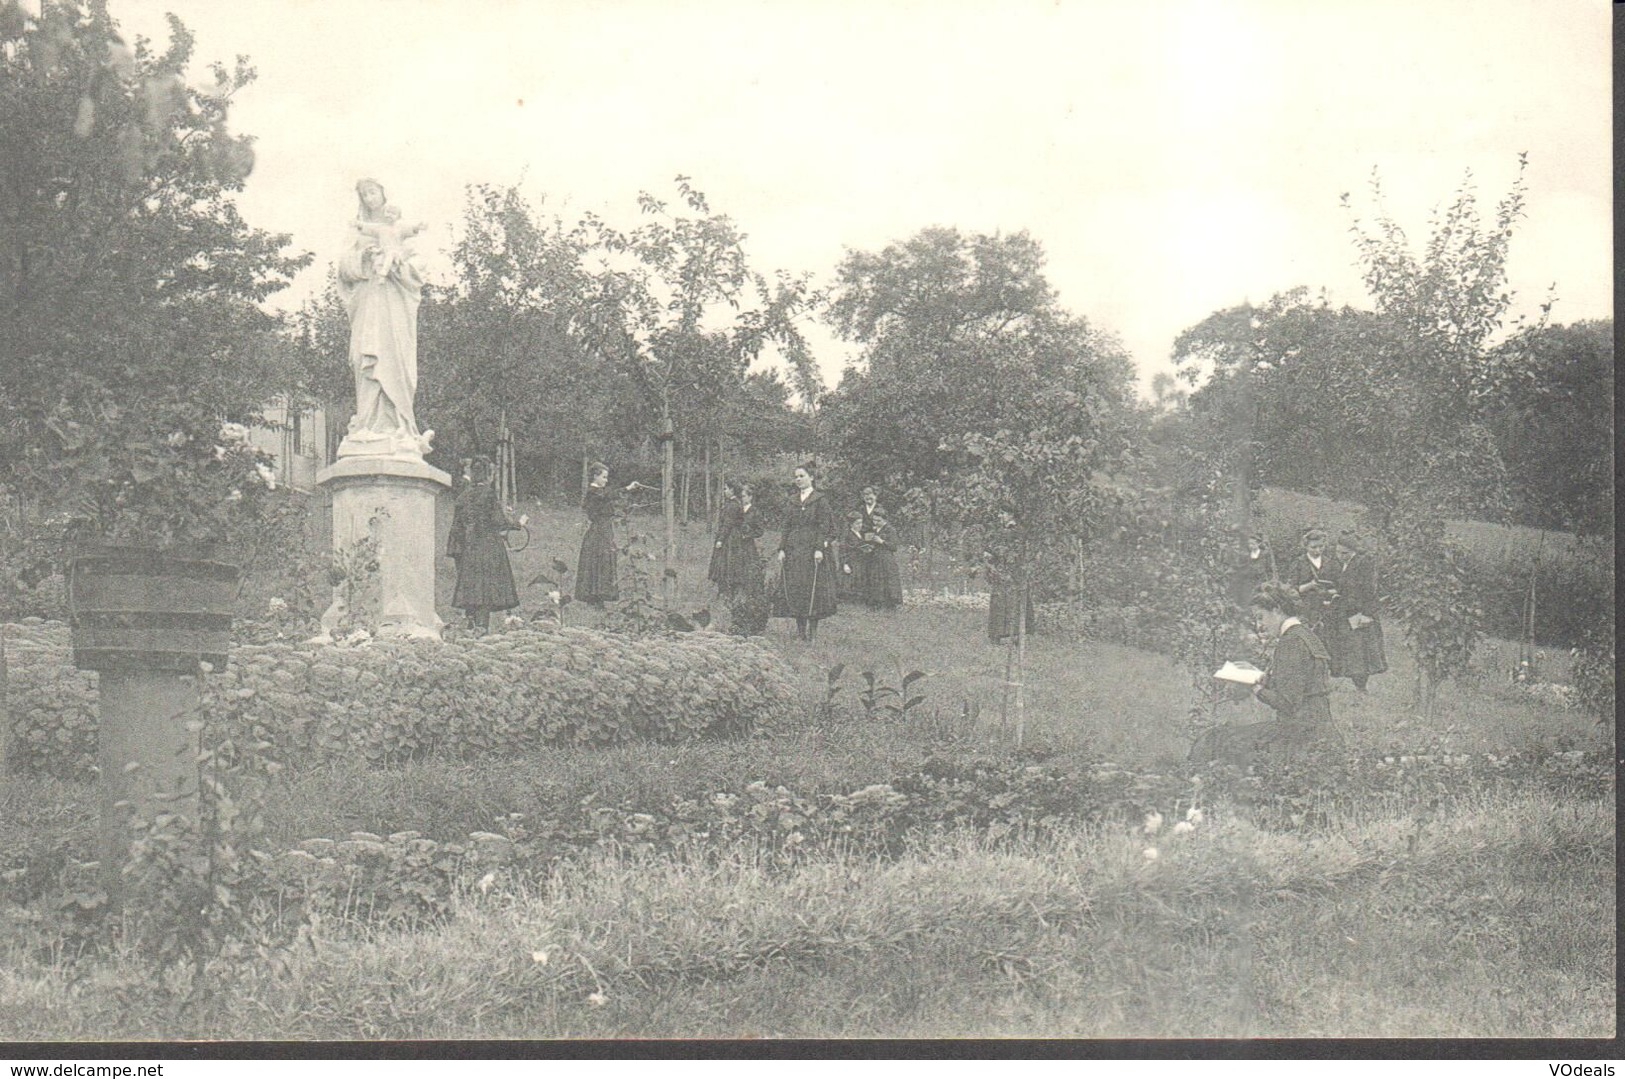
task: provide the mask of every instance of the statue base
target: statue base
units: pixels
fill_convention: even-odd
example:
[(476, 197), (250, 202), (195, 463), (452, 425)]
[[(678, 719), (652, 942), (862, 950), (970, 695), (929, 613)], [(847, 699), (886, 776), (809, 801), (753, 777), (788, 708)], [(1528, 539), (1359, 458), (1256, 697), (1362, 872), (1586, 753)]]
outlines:
[[(317, 473), (316, 482), (332, 494), (333, 551), (341, 564), (373, 538), (378, 547), (372, 564), (352, 568), (351, 578), (335, 586), (334, 601), (322, 618), (324, 632), (318, 641), (362, 629), (379, 637), (439, 639), (443, 624), (435, 609), (437, 554), (436, 507), (439, 494), (451, 487), (449, 475), (412, 456), (347, 456)], [(357, 573), (365, 573), (369, 580), (356, 580)]]
[(431, 451), (434, 431), (429, 430), (416, 435), (405, 430), (388, 434), (367, 431), (347, 434), (337, 447), (336, 456), (340, 461), (354, 457), (388, 458), (392, 460), (421, 462), (424, 455)]

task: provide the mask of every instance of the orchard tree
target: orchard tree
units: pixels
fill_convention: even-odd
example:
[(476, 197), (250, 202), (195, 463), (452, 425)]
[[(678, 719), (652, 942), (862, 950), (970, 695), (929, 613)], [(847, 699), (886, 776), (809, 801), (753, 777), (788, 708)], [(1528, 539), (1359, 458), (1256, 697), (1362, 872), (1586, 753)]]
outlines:
[(1613, 531), (1614, 478), (1613, 441), (1614, 342), (1612, 320), (1590, 320), (1567, 325), (1545, 326), (1517, 334), (1498, 348), (1497, 366), (1507, 374), (1487, 419), (1510, 478), (1510, 494), (1517, 523), (1609, 538)]
[[(1394, 470), (1369, 503), (1388, 550), (1389, 601), (1416, 652), (1420, 676), (1419, 695), (1431, 715), (1441, 681), (1467, 670), (1482, 633), (1482, 617), (1467, 589), (1458, 553), (1446, 537), (1443, 518), (1450, 507), (1478, 507), (1481, 512), (1506, 511), (1506, 469), (1487, 419), (1487, 410), (1503, 398), (1511, 370), (1510, 357), (1490, 344), (1502, 330), (1513, 298), (1505, 266), (1514, 224), (1524, 213), (1526, 155), (1520, 155), (1517, 178), (1488, 223), (1483, 220), (1470, 173), (1444, 210), (1436, 214), (1420, 258), (1411, 249), (1403, 230), (1381, 207), (1381, 187), (1374, 173), (1371, 189), (1380, 213), (1370, 226), (1356, 216), (1351, 227), (1369, 291), (1397, 341), (1375, 375), (1391, 389), (1391, 399), (1407, 394), (1412, 406), (1387, 418), (1394, 436)], [(1548, 299), (1534, 328), (1542, 327), (1552, 304)]]
[(1120, 384), (1089, 350), (1077, 348), (1082, 326), (1063, 326), (1073, 332), (1042, 339), (1027, 338), (1001, 360), (1001, 374), (1013, 404), (989, 431), (972, 430), (945, 440), (942, 447), (956, 458), (940, 494), (982, 549), (989, 568), (1005, 580), (1017, 615), (1012, 643), (1018, 744), (1023, 736), (1026, 612), (1039, 559), (1066, 539), (1089, 531), (1101, 520), (1119, 492), (1112, 472), (1122, 466), (1126, 450)]
[(0, 373), (0, 485), (42, 512), (64, 510), (105, 524), (116, 503), (176, 474), (184, 445), (214, 439), (222, 419), (250, 422), (286, 381), (285, 351), (269, 344), (278, 323), (256, 306), (309, 261), (285, 253), (289, 238), (249, 228), (232, 202), (253, 166), (252, 141), (227, 130), (232, 96), (255, 76), (243, 57), (230, 69), (215, 64), (210, 85), (190, 87), (183, 78), (194, 40), (178, 19), (170, 16), (170, 45), (159, 53), (144, 39), (126, 43), (102, 0), (46, 0), (35, 17), (14, 0), (0, 2)]
[[(1222, 311), (1180, 335), (1174, 359), (1192, 373), (1210, 363), (1213, 377), (1190, 398), (1191, 413), (1208, 418), (1208, 439), (1225, 444), (1238, 534), (1250, 525), (1245, 493), (1262, 481), (1364, 502), (1387, 555), (1390, 606), (1419, 656), (1419, 699), (1431, 711), (1440, 682), (1465, 669), (1481, 636), (1481, 615), (1470, 599), (1459, 557), (1445, 536), (1446, 514), (1504, 520), (1510, 504), (1508, 472), (1490, 421), (1519, 377), (1513, 357), (1493, 344), (1512, 302), (1505, 264), (1514, 223), (1523, 213), (1522, 157), (1518, 177), (1488, 223), (1483, 220), (1470, 176), (1447, 205), (1435, 214), (1420, 256), (1412, 251), (1404, 231), (1382, 208), (1381, 184), (1374, 174), (1371, 191), (1379, 209), (1374, 223), (1353, 217), (1351, 230), (1376, 311), (1364, 312), (1310, 301), (1304, 289)], [(1549, 303), (1536, 323), (1514, 337), (1539, 334)]]
[(836, 392), (823, 400), (822, 420), (827, 442), (846, 463), (854, 481), (903, 490), (942, 481), (956, 457), (943, 443), (975, 431), (991, 434), (1007, 397), (996, 363), (1001, 350), (1063, 317), (1043, 270), (1043, 248), (1024, 231), (1010, 235), (967, 235), (950, 228), (930, 228), (878, 252), (849, 252), (838, 267), (826, 318), (841, 338), (861, 346), (861, 366), (847, 369)]
[(682, 204), (680, 211), (646, 192), (638, 197), (644, 223), (626, 232), (590, 214), (581, 225), (596, 263), (591, 266), (596, 291), (589, 304), (605, 341), (639, 385), (655, 419), (655, 435), (662, 447), (662, 494), (665, 528), (663, 587), (668, 591), (675, 576), (675, 535), (674, 444), (680, 433), (686, 438), (707, 437), (707, 412), (694, 405), (708, 391), (724, 386), (731, 393), (744, 384), (751, 363), (773, 344), (803, 380), (816, 381), (816, 367), (797, 322), (813, 298), (804, 278), (779, 274), (773, 283), (749, 268), (743, 246), (744, 236), (730, 218), (712, 211), (704, 194), (681, 175), (675, 181)]
[(520, 445), (551, 458), (587, 461), (603, 454), (606, 445), (633, 441), (636, 424), (634, 391), (596, 314), (596, 286), (584, 262), (588, 245), (583, 228), (541, 218), (516, 187), (499, 188), (481, 184), (468, 188), (461, 236), (453, 252), (455, 280), (449, 289), (435, 291), (423, 314), (424, 368), (439, 375), (424, 382), (431, 388), (425, 405), (439, 416), (449, 448), (461, 456), (492, 452), (497, 431), (504, 420)]

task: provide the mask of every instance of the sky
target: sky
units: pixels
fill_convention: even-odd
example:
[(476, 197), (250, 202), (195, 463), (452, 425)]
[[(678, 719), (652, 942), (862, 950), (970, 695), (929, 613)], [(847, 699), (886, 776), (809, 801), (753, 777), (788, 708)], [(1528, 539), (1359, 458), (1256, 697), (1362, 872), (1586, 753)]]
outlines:
[[(167, 41), (164, 13), (172, 11), (195, 33), (194, 81), (207, 81), (206, 63), (247, 54), (259, 75), (232, 106), (232, 130), (256, 137), (256, 166), (238, 203), (250, 225), (288, 234), (318, 261), (279, 302), (292, 307), (319, 287), (355, 207), (354, 181), (376, 176), (408, 219), (429, 222), (425, 251), (431, 274), (445, 279), (467, 184), (518, 185), (536, 204), (569, 220), (585, 209), (633, 226), (639, 191), (675, 198), (674, 176), (685, 175), (742, 228), (753, 267), (807, 272), (825, 284), (846, 250), (874, 251), (933, 225), (985, 233), (1026, 231), (1042, 243), (1061, 304), (1124, 341), (1145, 384), (1168, 364), (1174, 337), (1214, 311), (1304, 284), (1337, 302), (1369, 307), (1339, 196), (1350, 191), (1361, 217), (1375, 217), (1368, 179), (1380, 171), (1387, 209), (1419, 247), (1432, 209), (1446, 202), (1470, 172), (1487, 213), (1511, 185), (1520, 152), (1529, 152), (1527, 216), (1515, 230), (1508, 269), (1521, 312), (1532, 312), (1556, 283), (1555, 322), (1612, 316), (1610, 10), (1608, 0), (1364, 0), (1356, 5), (1277, 0), (311, 0), (110, 0), (124, 31)], [(831, 385), (856, 350), (817, 331), (813, 343)]]

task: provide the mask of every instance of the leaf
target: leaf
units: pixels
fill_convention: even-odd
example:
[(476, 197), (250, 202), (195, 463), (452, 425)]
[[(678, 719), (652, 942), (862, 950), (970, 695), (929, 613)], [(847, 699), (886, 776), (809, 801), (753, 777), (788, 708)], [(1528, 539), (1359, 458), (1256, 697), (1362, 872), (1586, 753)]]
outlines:
[(915, 682), (928, 676), (925, 672), (917, 670), (913, 670), (904, 675), (901, 682), (902, 688), (905, 691)]

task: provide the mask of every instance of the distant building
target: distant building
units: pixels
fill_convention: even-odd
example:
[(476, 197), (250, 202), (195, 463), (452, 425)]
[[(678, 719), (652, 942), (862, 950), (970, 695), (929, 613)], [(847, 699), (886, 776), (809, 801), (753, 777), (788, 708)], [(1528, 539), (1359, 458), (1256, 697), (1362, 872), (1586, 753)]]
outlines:
[(315, 490), (315, 473), (332, 461), (336, 442), (325, 410), (316, 407), (294, 408), (284, 399), (264, 408), (264, 425), (253, 428), (249, 435), (253, 444), (273, 456), (275, 473), (279, 484), (303, 491)]

